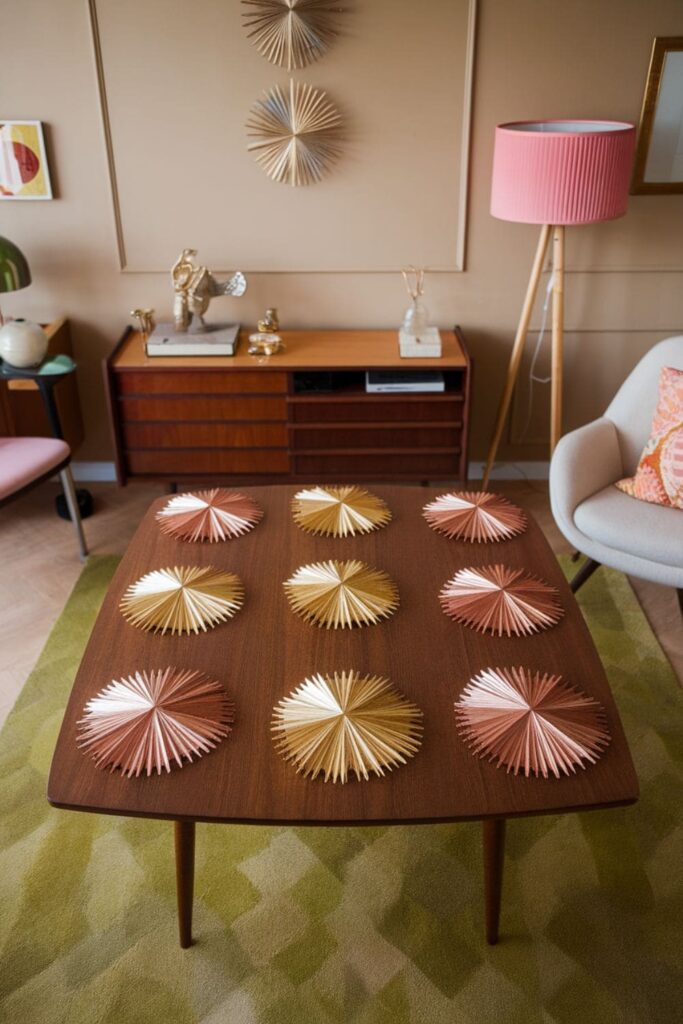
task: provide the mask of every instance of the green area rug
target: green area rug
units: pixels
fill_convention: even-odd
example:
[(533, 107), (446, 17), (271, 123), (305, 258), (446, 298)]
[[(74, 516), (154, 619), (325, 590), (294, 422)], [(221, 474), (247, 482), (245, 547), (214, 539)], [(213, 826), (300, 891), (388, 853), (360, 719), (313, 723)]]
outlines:
[(177, 942), (171, 824), (51, 810), (45, 800), (46, 778), (63, 710), (82, 651), (117, 560), (97, 557), (89, 561), (0, 737), (0, 1020), (18, 1024), (168, 1022), (307, 1024), (322, 1022), (410, 1024), (669, 1024), (681, 1020), (683, 923), (683, 694), (624, 577), (603, 568), (579, 595), (619, 705), (642, 787), (641, 801), (629, 809), (513, 821), (509, 824), (501, 944), (491, 949), (484, 943), (480, 827), (474, 824), (404, 828), (307, 829), (198, 825), (194, 948), (181, 952)]

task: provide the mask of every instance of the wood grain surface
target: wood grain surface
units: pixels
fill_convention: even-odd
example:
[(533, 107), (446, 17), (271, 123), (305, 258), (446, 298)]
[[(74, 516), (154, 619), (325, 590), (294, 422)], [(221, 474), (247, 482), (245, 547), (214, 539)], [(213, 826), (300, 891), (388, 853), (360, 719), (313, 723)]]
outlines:
[[(221, 544), (189, 544), (162, 535), (153, 516), (167, 499), (155, 501), (140, 526), (112, 582), (77, 675), (56, 748), (48, 788), (48, 800), (59, 807), (135, 816), (229, 822), (330, 824), (458, 821), (577, 810), (630, 803), (638, 799), (637, 779), (605, 674), (579, 609), (540, 529), (532, 519), (523, 535), (498, 544), (475, 545), (449, 540), (427, 527), (420, 509), (444, 490), (396, 485), (370, 488), (388, 503), (394, 518), (386, 528), (363, 537), (339, 539), (315, 538), (293, 525), (289, 507), (295, 488), (282, 485), (248, 489), (265, 510), (264, 520), (247, 536)], [(470, 678), (484, 667), (522, 665), (561, 675), (605, 705), (612, 743), (597, 764), (569, 778), (547, 780), (515, 777), (472, 755), (456, 730), (453, 704)], [(386, 676), (424, 711), (424, 744), (412, 760), (383, 777), (343, 785), (304, 779), (277, 754), (270, 733), (273, 706), (309, 674), (345, 669)], [(166, 665), (200, 669), (221, 681), (236, 704), (235, 730), (214, 752), (163, 777), (129, 779), (99, 769), (76, 745), (77, 723), (86, 702), (113, 678)], [(180, 638), (145, 634), (126, 623), (117, 608), (125, 588), (150, 569), (193, 564), (212, 565), (238, 573), (247, 588), (244, 609), (232, 620), (203, 635)], [(458, 567), (499, 563), (531, 570), (558, 588), (566, 614), (558, 625), (531, 638), (489, 638), (449, 620), (440, 610), (437, 593)], [(282, 584), (301, 564), (330, 558), (359, 558), (390, 573), (399, 586), (400, 608), (389, 621), (360, 629), (330, 632), (307, 623), (290, 611)]]

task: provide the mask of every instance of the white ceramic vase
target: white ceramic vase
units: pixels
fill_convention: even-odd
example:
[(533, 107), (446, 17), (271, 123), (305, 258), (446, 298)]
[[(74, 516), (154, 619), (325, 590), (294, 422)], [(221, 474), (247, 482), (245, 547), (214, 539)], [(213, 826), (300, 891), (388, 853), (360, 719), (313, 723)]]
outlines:
[(48, 342), (47, 336), (39, 325), (22, 319), (15, 319), (7, 322), (0, 330), (0, 357), (11, 366), (18, 368), (29, 368), (39, 365), (43, 360), (47, 352)]

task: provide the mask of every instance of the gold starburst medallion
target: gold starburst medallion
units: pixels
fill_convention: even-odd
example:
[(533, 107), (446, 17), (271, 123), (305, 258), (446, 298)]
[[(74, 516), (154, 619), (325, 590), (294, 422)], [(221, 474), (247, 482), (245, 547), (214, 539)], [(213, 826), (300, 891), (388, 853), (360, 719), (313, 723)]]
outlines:
[(289, 70), (304, 68), (325, 54), (337, 34), (335, 27), (336, 16), (342, 11), (337, 0), (242, 0), (244, 25), (259, 53), (272, 63)]
[(284, 585), (287, 596), (294, 611), (311, 621), (327, 628), (347, 628), (375, 623), (390, 616), (399, 605), (397, 584), (384, 572), (370, 567), (361, 561), (329, 561), (301, 566)]
[(406, 762), (420, 747), (422, 730), (420, 709), (392, 687), (388, 680), (375, 676), (362, 676), (354, 670), (327, 675), (317, 674), (309, 678), (275, 707), (272, 727), (278, 748), (304, 775), (314, 778), (320, 774), (327, 780), (346, 782), (351, 771), (360, 779), (369, 780), (370, 771), (381, 777), (385, 770)]
[(162, 568), (146, 574), (128, 588), (120, 604), (121, 613), (133, 625), (146, 630), (174, 634), (199, 633), (233, 616), (243, 605), (244, 591), (240, 579), (234, 574), (224, 572), (213, 567), (195, 567)]
[(319, 486), (303, 490), (297, 493), (292, 502), (292, 509), (295, 522), (306, 531), (315, 534), (336, 537), (343, 537), (366, 533), (384, 526), (391, 518), (391, 513), (384, 502), (374, 495), (356, 486)]

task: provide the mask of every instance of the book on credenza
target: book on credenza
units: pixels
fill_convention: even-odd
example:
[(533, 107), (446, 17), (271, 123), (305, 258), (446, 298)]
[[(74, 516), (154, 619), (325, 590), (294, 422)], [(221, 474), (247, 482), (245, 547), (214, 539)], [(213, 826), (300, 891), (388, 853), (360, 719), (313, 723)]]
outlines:
[(188, 332), (178, 332), (172, 323), (159, 323), (146, 341), (146, 352), (148, 356), (184, 357), (201, 356), (234, 356), (238, 340), (239, 324), (222, 324), (208, 325), (204, 331)]
[(422, 392), (441, 392), (445, 391), (444, 373), (437, 371), (366, 371), (366, 393), (399, 393)]

